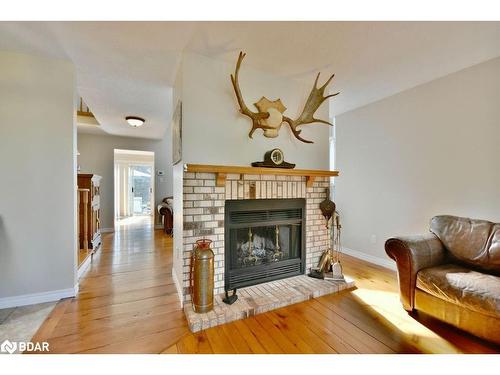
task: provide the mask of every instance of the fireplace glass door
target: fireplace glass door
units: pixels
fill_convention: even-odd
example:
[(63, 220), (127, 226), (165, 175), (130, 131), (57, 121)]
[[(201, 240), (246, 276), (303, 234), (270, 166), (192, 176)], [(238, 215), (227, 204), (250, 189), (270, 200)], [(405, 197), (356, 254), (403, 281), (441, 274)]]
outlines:
[(252, 200), (226, 201), (225, 230), (226, 235), (225, 250), (225, 289), (228, 290), (301, 274), (304, 270), (303, 253), (304, 221), (305, 201), (301, 199), (272, 199), (268, 200)]
[(290, 224), (258, 226), (251, 226), (231, 229), (231, 242), (234, 246), (234, 251), (231, 252), (231, 269), (238, 269), (252, 267), (277, 262), (288, 259), (300, 258), (300, 250), (301, 224)]

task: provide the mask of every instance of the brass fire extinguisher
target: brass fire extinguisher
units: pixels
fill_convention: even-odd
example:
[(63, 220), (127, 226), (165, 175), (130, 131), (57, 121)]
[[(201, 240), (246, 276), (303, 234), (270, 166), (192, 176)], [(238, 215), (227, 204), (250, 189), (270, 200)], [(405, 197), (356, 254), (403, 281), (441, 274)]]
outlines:
[(192, 302), (194, 311), (198, 313), (205, 313), (210, 311), (213, 309), (214, 277), (214, 254), (210, 246), (212, 241), (207, 239), (202, 239), (197, 241), (193, 251), (191, 262), (191, 280)]

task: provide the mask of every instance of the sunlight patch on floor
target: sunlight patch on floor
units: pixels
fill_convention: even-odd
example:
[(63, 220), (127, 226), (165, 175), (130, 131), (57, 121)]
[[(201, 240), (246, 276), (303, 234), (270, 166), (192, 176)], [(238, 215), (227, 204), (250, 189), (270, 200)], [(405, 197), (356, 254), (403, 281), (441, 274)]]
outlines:
[(369, 289), (359, 288), (352, 292), (355, 296), (359, 298), (361, 302), (366, 304), (404, 334), (408, 336), (413, 343), (418, 342), (420, 348), (425, 351), (432, 352), (436, 352), (436, 344), (443, 353), (460, 352), (456, 347), (408, 315), (406, 311), (402, 308), (398, 293), (393, 292)]
[(127, 227), (132, 226), (139, 227), (152, 226), (152, 216), (148, 215), (143, 215), (145, 216), (140, 215), (142, 216), (133, 216), (121, 219), (117, 219), (116, 222), (116, 226), (122, 229), (122, 227)]

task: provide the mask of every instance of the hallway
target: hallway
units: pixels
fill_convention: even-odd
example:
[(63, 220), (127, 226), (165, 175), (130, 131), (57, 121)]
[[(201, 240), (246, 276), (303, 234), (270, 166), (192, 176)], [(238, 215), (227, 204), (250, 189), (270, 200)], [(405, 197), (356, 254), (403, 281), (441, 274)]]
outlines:
[(49, 341), (51, 353), (160, 353), (180, 339), (188, 330), (171, 275), (172, 263), (172, 239), (159, 230), (153, 230), (151, 225), (146, 225), (147, 217), (132, 217), (128, 226), (121, 224), (116, 233), (103, 234), (103, 246), (95, 255), (91, 265), (80, 280), (80, 291), (78, 297), (60, 301), (47, 320), (34, 337), (32, 341)]

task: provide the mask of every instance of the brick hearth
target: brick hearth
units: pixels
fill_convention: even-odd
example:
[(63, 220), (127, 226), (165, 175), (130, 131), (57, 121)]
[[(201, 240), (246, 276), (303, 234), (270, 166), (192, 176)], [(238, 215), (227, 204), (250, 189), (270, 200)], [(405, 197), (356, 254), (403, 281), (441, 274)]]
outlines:
[(191, 332), (195, 332), (212, 327), (248, 317), (324, 295), (337, 292), (354, 287), (354, 283), (351, 279), (344, 282), (314, 279), (303, 275), (280, 280), (274, 281), (244, 288), (238, 290), (238, 300), (232, 305), (223, 304), (221, 295), (216, 295), (214, 302), (214, 309), (208, 313), (199, 314), (194, 312), (191, 302), (185, 304), (184, 309)]

